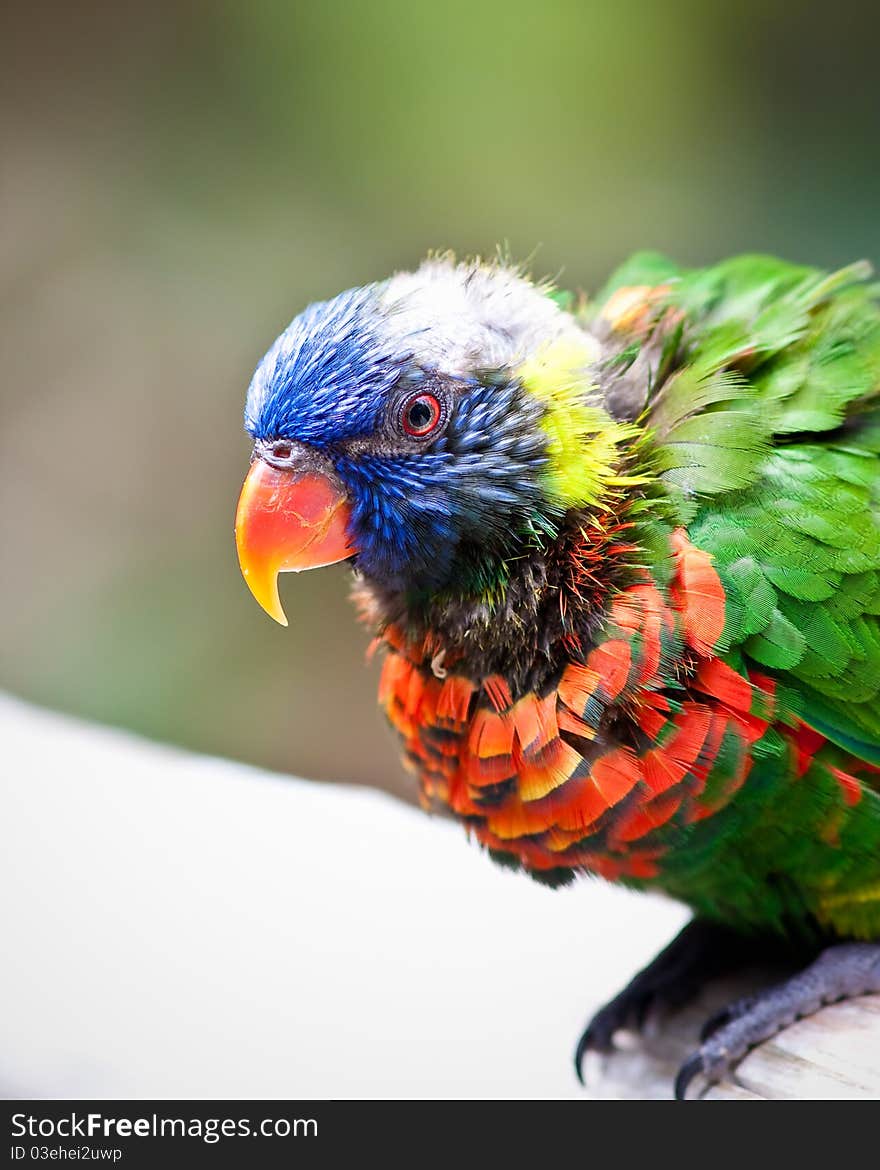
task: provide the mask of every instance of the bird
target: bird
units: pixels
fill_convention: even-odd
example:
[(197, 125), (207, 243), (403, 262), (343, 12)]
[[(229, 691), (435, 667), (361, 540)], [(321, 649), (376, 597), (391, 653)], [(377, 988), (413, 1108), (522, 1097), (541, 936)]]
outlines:
[(248, 387), (244, 417), (254, 450), (236, 514), (237, 552), (246, 583), (263, 610), (284, 625), (278, 574), (347, 561), (353, 570), (352, 597), (382, 656), (379, 699), (425, 808), (455, 816), (490, 859), (554, 888), (590, 874), (685, 903), (693, 918), (665, 950), (589, 1021), (576, 1047), (577, 1074), (589, 1052), (610, 1052), (617, 1034), (696, 996), (706, 978), (762, 955), (787, 955), (797, 972), (714, 1015), (675, 1080), (675, 1097), (725, 1077), (749, 1049), (828, 1002), (880, 990), (880, 292), (865, 261), (831, 272), (754, 253), (686, 269), (656, 252), (626, 259), (596, 295), (569, 292), (500, 256), (486, 260), (436, 252), (411, 270), (307, 306), (268, 348)]

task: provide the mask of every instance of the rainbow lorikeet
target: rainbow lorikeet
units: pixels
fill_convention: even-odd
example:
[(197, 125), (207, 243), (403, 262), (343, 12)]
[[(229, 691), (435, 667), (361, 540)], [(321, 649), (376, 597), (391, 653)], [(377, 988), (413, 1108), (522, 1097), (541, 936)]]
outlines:
[(585, 872), (673, 896), (692, 907), (695, 920), (587, 1026), (576, 1055), (610, 1048), (615, 1031), (695, 992), (701, 977), (764, 946), (810, 954), (803, 973), (720, 1014), (677, 1079), (679, 1097), (697, 1073), (716, 1080), (752, 1045), (827, 1001), (880, 989), (880, 309), (864, 263), (829, 274), (762, 256), (746, 256), (689, 272), (652, 253), (631, 258), (591, 302), (532, 281), (510, 265), (431, 258), (415, 270), (310, 306), (282, 333), (259, 364), (248, 392), (245, 419), (255, 450), (236, 516), (238, 552), (248, 586), (266, 611), (284, 625), (276, 575), (350, 558), (355, 571), (354, 598), (384, 654), (379, 697), (427, 806), (452, 810), (493, 859), (555, 886)]

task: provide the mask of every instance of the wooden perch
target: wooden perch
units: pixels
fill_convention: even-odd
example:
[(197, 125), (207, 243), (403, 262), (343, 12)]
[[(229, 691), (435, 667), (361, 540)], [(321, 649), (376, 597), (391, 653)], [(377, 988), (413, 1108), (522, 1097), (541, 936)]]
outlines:
[[(695, 1080), (688, 1097), (706, 1100), (775, 1100), (880, 1099), (880, 996), (867, 996), (829, 1006), (813, 1016), (799, 1021), (749, 1053), (726, 1080), (708, 1088)], [(607, 1058), (602, 1071), (590, 1085), (592, 1094), (603, 1099), (670, 1099), (673, 1079), (682, 1061), (694, 1050), (701, 1025), (719, 1007), (778, 977), (764, 973), (746, 981), (717, 981), (696, 1002), (659, 1025), (655, 1024), (639, 1041)]]

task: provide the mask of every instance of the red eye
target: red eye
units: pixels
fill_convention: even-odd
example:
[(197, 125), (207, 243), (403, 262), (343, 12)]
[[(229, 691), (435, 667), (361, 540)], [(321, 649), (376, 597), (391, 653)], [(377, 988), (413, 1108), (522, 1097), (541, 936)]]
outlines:
[(407, 400), (403, 407), (401, 419), (403, 430), (412, 437), (421, 438), (425, 437), (434, 431), (441, 421), (442, 415), (441, 403), (433, 394), (421, 393)]

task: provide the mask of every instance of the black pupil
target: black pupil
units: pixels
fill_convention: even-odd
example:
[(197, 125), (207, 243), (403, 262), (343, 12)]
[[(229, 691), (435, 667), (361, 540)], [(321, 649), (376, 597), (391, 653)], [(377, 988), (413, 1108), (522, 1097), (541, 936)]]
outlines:
[(413, 430), (420, 431), (426, 429), (433, 421), (435, 413), (430, 403), (425, 400), (421, 399), (416, 401), (409, 407), (408, 414), (408, 423)]

